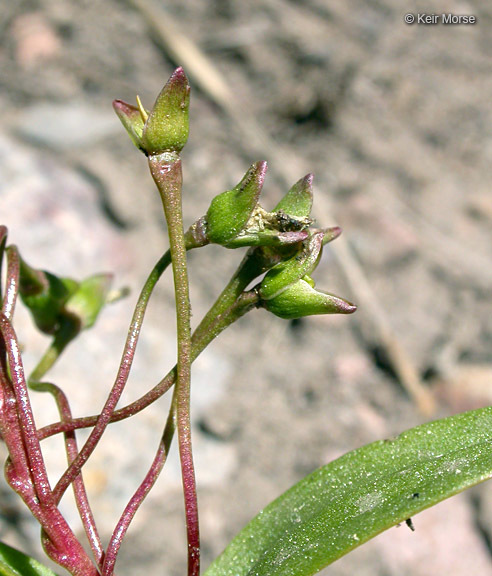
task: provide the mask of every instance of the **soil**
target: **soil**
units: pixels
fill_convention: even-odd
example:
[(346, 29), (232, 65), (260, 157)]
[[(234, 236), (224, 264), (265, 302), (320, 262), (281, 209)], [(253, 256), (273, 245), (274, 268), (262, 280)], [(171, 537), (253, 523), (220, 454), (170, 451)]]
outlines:
[[(132, 296), (108, 308), (94, 329), (71, 347), (51, 377), (66, 389), (77, 414), (97, 412), (114, 377), (136, 295), (151, 267), (167, 246), (164, 219), (142, 155), (134, 149), (110, 108), (113, 98), (133, 102), (137, 92), (148, 108), (175, 66), (197, 61), (181, 41), (178, 54), (155, 29), (160, 20), (172, 31), (173, 23), (208, 57), (231, 91), (239, 118), (215, 101), (192, 66), (191, 136), (183, 155), (185, 180), (184, 209), (188, 225), (204, 213), (214, 195), (235, 185), (252, 162), (265, 158), (270, 165), (263, 193), (263, 206), (272, 208), (290, 184), (308, 172), (315, 173), (315, 217), (320, 226), (340, 225), (393, 332), (438, 406), (430, 417), (422, 415), (393, 371), (366, 306), (350, 317), (317, 317), (288, 322), (259, 311), (249, 314), (213, 343), (194, 368), (193, 407), (204, 565), (208, 565), (240, 527), (276, 496), (315, 468), (360, 445), (394, 435), (423, 421), (492, 404), (492, 193), (492, 4), (474, 1), (446, 3), (446, 11), (477, 16), (476, 25), (405, 24), (404, 10), (389, 0), (335, 3), (325, 0), (153, 1), (154, 18), (146, 18), (142, 3), (111, 0), (17, 0), (0, 4), (0, 216), (28, 263), (77, 278), (103, 270), (115, 272), (114, 287), (130, 286)], [(394, 528), (326, 569), (327, 576), (492, 575), (492, 492), (487, 483), (414, 518), (415, 534), (405, 527)], [(134, 425), (115, 425), (87, 468), (86, 478), (105, 540), (151, 460), (166, 415), (165, 402), (155, 406)], [(185, 543), (179, 475), (175, 455), (124, 541), (117, 574), (177, 575), (185, 572)], [(171, 279), (165, 278), (150, 309), (125, 403), (158, 381), (176, 361)], [(200, 319), (233, 272), (241, 254), (209, 246), (190, 255), (194, 324)], [(37, 555), (37, 531), (19, 502), (2, 486), (0, 537)], [(329, 246), (316, 273), (317, 286), (357, 302), (358, 295)], [(28, 367), (32, 367), (47, 341), (32, 335), (28, 314), (19, 309), (17, 328)], [(49, 399), (37, 398), (39, 425), (56, 419)], [(64, 470), (56, 455), (60, 444), (45, 444), (54, 479)], [(432, 10), (428, 3), (414, 2), (414, 14)], [(254, 138), (258, 125), (269, 139)], [(76, 516), (67, 503), (67, 516)]]

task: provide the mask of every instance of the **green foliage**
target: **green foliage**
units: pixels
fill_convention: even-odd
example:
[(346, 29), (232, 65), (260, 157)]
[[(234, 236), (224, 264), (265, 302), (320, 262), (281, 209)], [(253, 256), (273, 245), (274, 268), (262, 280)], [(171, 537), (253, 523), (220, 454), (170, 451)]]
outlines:
[(5, 544), (0, 542), (0, 576), (56, 576), (56, 574), (50, 569), (43, 565), (33, 558), (28, 556), (21, 552)]
[[(67, 346), (84, 329), (92, 327), (108, 298), (111, 275), (97, 274), (79, 282), (30, 267), (21, 259), (15, 246), (6, 246), (7, 229), (0, 225), (0, 272), (6, 254), (5, 290), (0, 285), (0, 395), (3, 401), (0, 413), (0, 433), (9, 453), (6, 465), (6, 478), (41, 525), (43, 544), (48, 555), (75, 576), (113, 576), (118, 552), (130, 522), (164, 467), (174, 432), (178, 438), (185, 506), (189, 576), (199, 576), (200, 558), (197, 497), (192, 452), (190, 410), (190, 365), (215, 337), (249, 311), (259, 307), (287, 320), (316, 314), (351, 313), (357, 308), (348, 301), (317, 289), (311, 276), (321, 258), (323, 247), (342, 233), (339, 227), (319, 229), (312, 226), (313, 176), (309, 174), (295, 183), (271, 213), (259, 204), (267, 162), (254, 162), (237, 186), (214, 197), (207, 212), (184, 233), (182, 214), (182, 173), (180, 153), (188, 138), (190, 84), (181, 68), (176, 69), (148, 113), (137, 98), (137, 107), (117, 100), (112, 105), (134, 144), (145, 154), (162, 201), (171, 246), (153, 268), (138, 298), (115, 380), (100, 414), (73, 419), (69, 399), (61, 388), (43, 379)], [(414, 428), (394, 439), (379, 441), (353, 451), (312, 473), (278, 498), (249, 523), (206, 571), (206, 576), (309, 576), (384, 530), (437, 503), (492, 476), (492, 408), (485, 408)], [(134, 416), (175, 386), (167, 419), (163, 418), (163, 429), (160, 443), (151, 466), (123, 512), (106, 547), (102, 543), (85, 489), (82, 469), (110, 423)], [(177, 365), (153, 388), (129, 405), (117, 409), (130, 373), (146, 309), (158, 280), (169, 265), (173, 268), (176, 308), (178, 354)], [(226, 248), (251, 247), (228, 283), (192, 335), (186, 251), (216, 243)], [(18, 295), (31, 313), (38, 329), (54, 337), (30, 376), (26, 378), (13, 321)], [(22, 553), (0, 543), (0, 576), (55, 576), (53, 572)], [(50, 484), (39, 441), (55, 434), (64, 434), (68, 466), (55, 487)], [(30, 403), (29, 390), (50, 391), (58, 408), (60, 421), (38, 430)], [(71, 529), (57, 505), (72, 482), (75, 499), (93, 558)], [(74, 431), (80, 428), (93, 428), (80, 451)]]
[(384, 530), (449, 497), (492, 477), (492, 408), (486, 408), (440, 420), (414, 428), (393, 439), (379, 441), (350, 452), (309, 475), (269, 505), (241, 531), (206, 572), (204, 576), (307, 576), (313, 574)]

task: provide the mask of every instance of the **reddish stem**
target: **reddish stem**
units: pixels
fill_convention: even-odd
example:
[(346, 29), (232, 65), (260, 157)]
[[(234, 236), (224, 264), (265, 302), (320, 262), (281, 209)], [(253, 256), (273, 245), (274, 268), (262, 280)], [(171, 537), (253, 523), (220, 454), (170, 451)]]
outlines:
[[(140, 294), (129, 329), (116, 379), (101, 413), (96, 418), (93, 429), (85, 444), (59, 481), (55, 489), (55, 495), (59, 499), (73, 480), (77, 477), (81, 469), (95, 448), (112, 418), (116, 407), (128, 379), (147, 306), (149, 300), (155, 285), (170, 261), (170, 254), (166, 253), (155, 266), (148, 278)], [(74, 428), (67, 427), (62, 431), (67, 431)]]
[[(151, 466), (144, 479), (128, 503), (114, 530), (106, 551), (106, 555), (104, 565), (102, 571), (102, 576), (112, 576), (116, 559), (124, 537), (138, 509), (145, 499), (147, 495), (154, 485), (166, 461), (174, 430), (174, 426), (171, 434), (164, 433)], [(174, 420), (170, 413), (166, 427), (167, 431), (170, 419)], [(172, 414), (175, 415), (175, 410)]]
[(29, 466), (33, 473), (34, 486), (41, 505), (53, 505), (53, 497), (49, 483), (46, 469), (40, 447), (24, 374), (21, 356), (14, 330), (6, 316), (2, 313), (0, 317), (0, 331), (6, 344), (7, 355), (13, 381), (13, 388), (18, 409), (19, 422)]
[(2, 349), (7, 355), (9, 369), (12, 379), (9, 378), (6, 366), (2, 358), (1, 371), (2, 396), (6, 403), (3, 407), (2, 433), (9, 449), (11, 460), (7, 463), (6, 476), (12, 487), (21, 495), (33, 514), (42, 525), (44, 546), (49, 556), (76, 576), (96, 576), (97, 571), (58, 509), (49, 483), (46, 469), (40, 446), (24, 375), (22, 362), (15, 332), (7, 317), (2, 313), (0, 317), (0, 331), (3, 340)]
[[(254, 292), (248, 292), (243, 294), (227, 309), (210, 320), (211, 312), (207, 315), (197, 328), (192, 338), (192, 345), (191, 360), (194, 361), (207, 345), (227, 327), (257, 305), (258, 297)], [(134, 415), (147, 407), (163, 395), (175, 384), (176, 374), (176, 365), (157, 385), (144, 395), (130, 404), (114, 412), (111, 418), (111, 423), (123, 420)], [(59, 422), (48, 425), (37, 431), (41, 440), (57, 434), (73, 430), (91, 427), (97, 423), (98, 415), (73, 419), (69, 422)]]
[[(90, 545), (99, 568), (101, 568), (104, 558), (104, 552), (101, 541), (90, 505), (81, 472), (74, 481), (73, 486), (76, 505)], [(30, 384), (35, 390), (46, 391), (52, 394), (56, 402), (62, 422), (68, 422), (72, 420), (72, 415), (68, 399), (62, 390), (56, 385), (49, 383), (37, 383)], [(76, 437), (74, 431), (69, 431), (64, 434), (68, 465), (74, 461), (78, 454), (78, 449)]]
[(189, 287), (186, 254), (186, 243), (184, 235), (182, 215), (182, 177), (181, 160), (176, 152), (162, 152), (164, 153), (148, 156), (149, 167), (160, 194), (167, 222), (173, 271), (176, 308), (178, 350), (176, 388), (175, 388), (178, 440), (184, 496), (188, 549), (188, 576), (198, 576), (200, 568), (200, 553), (198, 508), (195, 475), (192, 451), (190, 415), (190, 378), (191, 356), (191, 329), (190, 324), (191, 310), (189, 298)]
[(7, 264), (6, 287), (5, 296), (2, 305), (2, 313), (10, 320), (12, 319), (18, 294), (19, 279), (20, 271), (20, 265), (18, 252), (16, 246), (10, 246), (7, 250)]

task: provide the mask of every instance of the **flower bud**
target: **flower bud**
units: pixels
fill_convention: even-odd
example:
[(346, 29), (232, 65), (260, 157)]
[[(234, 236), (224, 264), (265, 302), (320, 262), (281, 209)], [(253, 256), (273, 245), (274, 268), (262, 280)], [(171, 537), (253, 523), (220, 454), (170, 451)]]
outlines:
[(315, 233), (304, 242), (300, 251), (291, 258), (271, 268), (264, 277), (260, 287), (260, 295), (262, 299), (269, 300), (282, 292), (289, 286), (310, 273), (314, 270), (320, 258), (323, 238), (324, 235), (323, 230)]
[(59, 327), (61, 317), (65, 304), (70, 297), (78, 288), (78, 283), (70, 278), (62, 278), (48, 272), (32, 268), (20, 259), (19, 293), (24, 304), (30, 311), (36, 325), (40, 331), (46, 334), (54, 334)]
[(261, 301), (263, 307), (277, 316), (286, 319), (294, 319), (306, 316), (325, 314), (348, 314), (352, 313), (356, 310), (356, 306), (345, 300), (338, 297), (315, 289), (313, 280), (308, 276), (305, 276), (289, 286), (283, 291), (271, 299)]
[(267, 163), (263, 161), (254, 163), (248, 170), (239, 184), (234, 188), (216, 196), (212, 201), (206, 215), (207, 233), (210, 242), (227, 246), (241, 234), (250, 220), (254, 211), (258, 204), (258, 199), (261, 192), (267, 167)]
[(104, 274), (94, 275), (80, 282), (80, 283), (70, 278), (62, 278), (48, 272), (32, 268), (20, 259), (19, 293), (23, 302), (29, 310), (38, 329), (44, 333), (52, 335), (58, 333), (65, 320), (75, 321), (79, 331), (92, 326), (106, 301), (112, 279), (112, 275)]
[(145, 123), (142, 136), (142, 147), (149, 156), (169, 152), (179, 153), (187, 142), (189, 129), (189, 110), (190, 88), (187, 77), (181, 67), (176, 69), (160, 93)]
[(248, 246), (257, 247), (281, 247), (301, 243), (309, 237), (307, 229), (313, 221), (309, 217), (312, 201), (312, 176), (308, 175), (296, 183), (273, 211), (268, 212), (262, 208), (258, 202), (266, 171), (266, 162), (258, 162), (252, 165), (241, 181), (234, 189), (226, 191), (214, 198), (204, 219), (207, 238), (209, 242), (219, 244), (229, 248)]
[(308, 174), (297, 182), (292, 187), (277, 205), (274, 210), (275, 213), (281, 211), (291, 217), (299, 219), (309, 219), (312, 207), (313, 199), (313, 194), (312, 183), (314, 178), (312, 174)]
[(92, 327), (96, 320), (102, 308), (106, 304), (108, 294), (112, 280), (112, 274), (99, 274), (87, 278), (81, 282), (78, 288), (66, 303), (64, 313), (76, 318), (79, 321), (81, 330)]

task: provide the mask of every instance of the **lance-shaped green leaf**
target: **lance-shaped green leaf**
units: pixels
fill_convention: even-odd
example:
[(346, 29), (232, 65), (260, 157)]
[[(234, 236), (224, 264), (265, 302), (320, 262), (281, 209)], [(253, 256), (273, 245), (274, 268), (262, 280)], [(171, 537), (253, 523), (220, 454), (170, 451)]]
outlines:
[(276, 296), (305, 276), (310, 274), (315, 268), (320, 258), (324, 232), (320, 230), (311, 236), (304, 242), (300, 251), (291, 258), (275, 266), (268, 271), (261, 283), (259, 291), (262, 300), (268, 300)]
[(74, 294), (79, 286), (78, 282), (70, 278), (63, 278), (42, 270), (35, 269), (30, 266), (21, 258), (20, 266), (19, 292), (23, 302), (29, 310), (38, 329), (47, 334), (54, 334), (59, 326), (64, 307), (70, 296)]
[(142, 138), (145, 120), (142, 116), (141, 110), (134, 106), (126, 103), (120, 100), (115, 100), (113, 103), (113, 107), (118, 117), (127, 131), (132, 141), (137, 148), (144, 151), (142, 140)]
[(350, 452), (306, 477), (268, 506), (241, 531), (205, 572), (206, 576), (310, 576), (374, 536), (449, 497), (492, 477), (492, 408), (488, 407), (436, 421), (410, 430), (393, 439), (379, 441)]
[(56, 574), (50, 569), (31, 557), (5, 544), (0, 542), (0, 576), (56, 576)]
[(189, 130), (189, 112), (190, 86), (183, 70), (180, 66), (173, 73), (157, 98), (144, 126), (142, 138), (142, 146), (148, 155), (154, 155), (169, 152), (179, 153), (187, 142)]
[(80, 329), (86, 329), (92, 327), (96, 320), (101, 310), (106, 303), (108, 294), (112, 280), (112, 274), (99, 274), (90, 277), (82, 281), (76, 291), (67, 301), (65, 307), (65, 312), (71, 316), (77, 318), (80, 324)]
[(246, 226), (258, 204), (258, 199), (261, 192), (267, 168), (267, 162), (261, 161), (253, 164), (236, 187), (220, 194), (213, 199), (206, 215), (207, 235), (211, 242), (226, 246), (236, 238)]
[(356, 311), (356, 306), (345, 300), (336, 296), (320, 291), (316, 290), (314, 282), (308, 275), (289, 286), (283, 291), (276, 296), (270, 299), (261, 301), (260, 305), (277, 316), (286, 319), (294, 319), (306, 316), (326, 314), (349, 314)]

